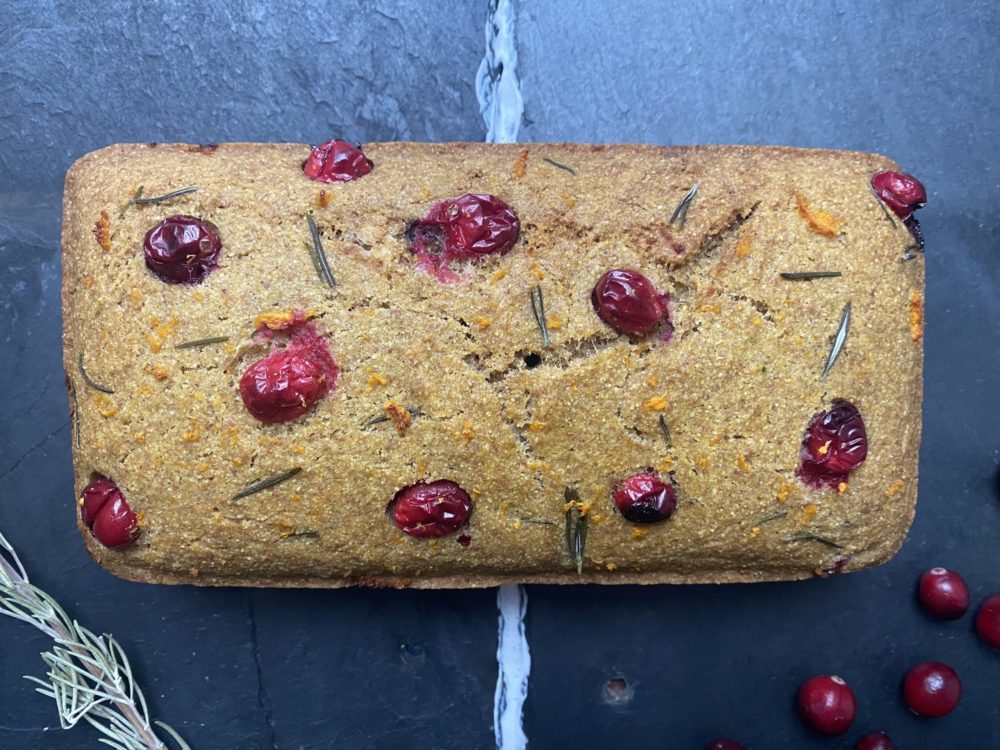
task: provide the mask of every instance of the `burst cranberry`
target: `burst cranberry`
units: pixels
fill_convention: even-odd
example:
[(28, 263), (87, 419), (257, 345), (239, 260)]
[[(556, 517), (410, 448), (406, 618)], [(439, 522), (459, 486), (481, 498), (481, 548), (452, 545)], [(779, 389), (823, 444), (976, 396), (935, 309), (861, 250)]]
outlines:
[(426, 538), (444, 536), (461, 528), (469, 518), (472, 508), (471, 496), (455, 482), (448, 480), (439, 480), (428, 483), (420, 482), (404, 488), (397, 492), (390, 505), (390, 510), (396, 526), (410, 536)]
[(843, 679), (837, 676), (820, 675), (810, 678), (800, 686), (797, 696), (797, 707), (800, 715), (804, 722), (818, 732), (831, 735), (840, 735), (848, 730), (855, 717), (856, 711), (856, 702), (853, 692)]
[(986, 599), (979, 609), (976, 617), (975, 626), (980, 639), (985, 643), (993, 648), (1000, 649), (1000, 594), (995, 594)]
[(895, 750), (895, 746), (890, 737), (885, 732), (872, 732), (860, 738), (855, 747), (855, 750)]
[(711, 741), (704, 746), (704, 750), (747, 750), (744, 746), (734, 740), (727, 738), (718, 738)]
[(143, 243), (146, 267), (163, 282), (174, 284), (189, 284), (200, 283), (215, 268), (222, 245), (217, 228), (209, 222), (185, 215), (175, 215), (165, 219), (153, 227), (146, 234)]
[(620, 333), (633, 334), (648, 333), (662, 321), (668, 319), (668, 307), (669, 297), (659, 291), (645, 276), (633, 269), (620, 268), (608, 271), (601, 276), (591, 293), (592, 304), (598, 316), (606, 323)]
[(806, 484), (816, 487), (836, 487), (842, 482), (846, 482), (849, 473), (860, 466), (867, 456), (868, 442), (864, 422), (857, 408), (851, 403), (844, 401), (835, 401), (833, 408), (815, 415), (807, 425), (801, 449), (801, 464), (797, 474)]
[(98, 541), (106, 547), (113, 548), (124, 546), (135, 540), (139, 534), (137, 518), (125, 500), (123, 494), (113, 480), (100, 475), (95, 476), (83, 491), (81, 498), (81, 508), (82, 520)]
[(935, 567), (923, 573), (919, 579), (918, 590), (918, 599), (925, 611), (937, 618), (947, 620), (959, 619), (969, 608), (969, 591), (963, 579), (959, 574), (940, 567)]
[(927, 198), (925, 188), (916, 178), (908, 174), (889, 171), (881, 171), (874, 174), (871, 179), (871, 185), (876, 194), (889, 208), (897, 216), (904, 221), (910, 218), (913, 211), (925, 206)]
[(324, 340), (310, 323), (301, 323), (292, 325), (290, 342), (286, 348), (276, 351), (251, 365), (240, 379), (240, 395), (247, 409), (256, 419), (266, 423), (281, 423), (297, 418), (312, 409), (316, 403), (335, 387), (338, 369)]
[(372, 162), (366, 158), (361, 149), (341, 139), (331, 139), (315, 147), (303, 166), (303, 171), (309, 179), (328, 183), (340, 181), (350, 181), (369, 173), (373, 167)]
[(425, 266), (434, 269), (451, 260), (477, 260), (489, 254), (504, 254), (512, 248), (519, 236), (520, 223), (516, 213), (502, 200), (491, 195), (466, 194), (461, 196), (444, 200), (433, 206), (424, 218), (410, 225), (407, 232), (410, 249)]
[(677, 503), (677, 493), (673, 485), (662, 481), (656, 473), (650, 470), (632, 475), (619, 484), (613, 491), (613, 501), (625, 519), (637, 523), (653, 523), (667, 520), (675, 510)]
[(941, 717), (950, 713), (957, 705), (962, 693), (962, 685), (958, 675), (950, 666), (939, 662), (924, 662), (913, 667), (904, 679), (903, 690), (905, 700), (909, 708), (916, 714), (927, 717)]

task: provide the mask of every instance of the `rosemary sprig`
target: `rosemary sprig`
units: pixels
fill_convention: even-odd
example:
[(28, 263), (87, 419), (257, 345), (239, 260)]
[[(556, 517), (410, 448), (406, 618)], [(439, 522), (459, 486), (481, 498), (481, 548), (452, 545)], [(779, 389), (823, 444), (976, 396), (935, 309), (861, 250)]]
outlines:
[(122, 220), (127, 210), (132, 207), (141, 196), (144, 187), (141, 184), (133, 196), (123, 207), (117, 216), (117, 220)]
[(569, 166), (566, 165), (547, 157), (542, 157), (542, 160), (552, 166), (557, 168), (568, 172), (574, 176), (578, 175), (575, 170)]
[(671, 445), (672, 440), (670, 431), (665, 417), (663, 413), (660, 413), (658, 419), (658, 423), (660, 431), (668, 447)]
[(842, 350), (848, 334), (851, 314), (851, 303), (849, 302), (845, 305), (837, 333), (826, 361), (821, 378), (826, 378), (840, 354)]
[(567, 549), (575, 561), (578, 575), (582, 574), (583, 557), (585, 549), (588, 523), (587, 516), (582, 514), (579, 507), (579, 494), (573, 487), (566, 487), (564, 494), (565, 501), (568, 505), (565, 516), (565, 528)]
[[(386, 414), (382, 414), (372, 418), (363, 423), (361, 427), (367, 427), (389, 421), (390, 417)], [(413, 417), (421, 416), (422, 412), (419, 406), (406, 406), (406, 411)]]
[(550, 341), (545, 313), (543, 293), (539, 283), (532, 289), (530, 294), (532, 310), (540, 331), (543, 345), (543, 348), (548, 348)]
[(543, 525), (554, 525), (559, 526), (558, 522), (550, 519), (538, 518), (520, 518), (519, 521), (523, 523)]
[(278, 474), (261, 480), (252, 484), (234, 495), (230, 499), (230, 503), (252, 495), (275, 486), (289, 479), (302, 471), (302, 467), (295, 467)]
[(754, 522), (753, 526), (757, 527), (773, 521), (782, 519), (788, 516), (788, 511), (780, 511), (761, 518)]
[(100, 384), (91, 379), (84, 368), (83, 361), (83, 352), (81, 351), (78, 358), (78, 367), (82, 378), (88, 386), (106, 394), (114, 394), (114, 389)]
[[(73, 620), (52, 597), (31, 583), (21, 562), (9, 542), (0, 533), (0, 613), (33, 626), (54, 640), (56, 645), (41, 656), (48, 668), (46, 681), (29, 675), (25, 678), (39, 685), (36, 691), (55, 700), (62, 729), (69, 729), (84, 720), (104, 735), (100, 741), (120, 750), (167, 750), (167, 746), (156, 734), (150, 724), (148, 708), (142, 692), (136, 683), (128, 660), (121, 646), (109, 635), (98, 635)], [(158, 721), (154, 722), (174, 739), (182, 750), (191, 749), (171, 727)]]
[(809, 272), (783, 272), (779, 274), (781, 278), (788, 280), (809, 280), (821, 278), (828, 278), (841, 277), (842, 273), (838, 271), (811, 271)]
[(188, 341), (176, 344), (174, 348), (179, 350), (182, 349), (196, 348), (209, 345), (225, 342), (229, 340), (230, 336), (216, 336)]
[(160, 196), (152, 197), (136, 197), (133, 202), (137, 205), (141, 205), (160, 204), (182, 196), (196, 192), (199, 188), (191, 186), (173, 191)]
[(312, 242), (313, 259), (317, 269), (320, 279), (329, 287), (334, 287), (336, 283), (329, 266), (322, 244), (320, 234), (310, 211), (306, 216)]
[(833, 548), (842, 549), (843, 545), (827, 538), (811, 534), (799, 534), (784, 538), (784, 541), (789, 543), (802, 542), (816, 542)]
[(675, 210), (670, 219), (669, 224), (673, 225), (676, 223), (679, 229), (683, 229), (689, 208), (698, 191), (698, 185), (694, 184), (678, 205)]
[(885, 217), (890, 223), (895, 230), (896, 227), (896, 222), (889, 211), (884, 202), (875, 191), (870, 182), (869, 183), (869, 189), (882, 211)]

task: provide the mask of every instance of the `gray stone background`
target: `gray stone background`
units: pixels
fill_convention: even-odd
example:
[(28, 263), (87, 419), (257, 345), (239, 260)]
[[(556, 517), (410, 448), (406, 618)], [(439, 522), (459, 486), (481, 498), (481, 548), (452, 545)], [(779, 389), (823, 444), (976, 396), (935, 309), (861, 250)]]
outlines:
[[(972, 636), (970, 618), (942, 626), (924, 618), (912, 600), (919, 570), (940, 563), (965, 573), (976, 601), (1000, 588), (996, 353), (1000, 344), (1000, 203), (999, 9), (993, 2), (708, 2), (518, 0), (518, 52), (525, 108), (521, 139), (664, 143), (766, 143), (886, 152), (926, 183), (931, 201), (920, 217), (928, 240), (925, 410), (919, 510), (909, 541), (895, 560), (880, 569), (823, 581), (752, 586), (602, 589), (531, 587), (527, 626), (534, 661), (524, 724), (533, 748), (698, 748), (713, 734), (732, 734), (753, 749), (849, 747), (862, 731), (886, 728), (903, 748), (992, 748), (1000, 735), (1000, 658)], [(60, 356), (59, 253), (61, 182), (68, 164), (87, 151), (118, 141), (318, 141), (334, 135), (365, 141), (483, 139), (473, 80), (483, 52), (487, 1), (145, 2), (3, 2), (0, 22), (0, 529), (20, 551), (34, 579), (94, 630), (114, 632), (130, 654), (155, 716), (170, 722), (197, 748), (466, 748), (491, 746), (497, 612), (493, 592), (263, 591), (153, 587), (118, 581), (88, 561), (74, 527), (69, 425)], [(74, 748), (96, 744), (93, 730), (60, 731), (52, 705), (19, 676), (41, 673), (46, 640), (25, 625), (0, 621), (0, 748)], [(855, 688), (860, 702), (857, 729), (837, 742), (815, 738), (801, 727), (790, 708), (796, 685), (816, 672), (840, 672)], [(929, 657), (951, 662), (965, 679), (966, 697), (952, 716), (932, 723), (908, 715), (898, 695), (898, 681), (911, 664)], [(617, 708), (601, 701), (607, 679), (626, 677), (635, 697)]]

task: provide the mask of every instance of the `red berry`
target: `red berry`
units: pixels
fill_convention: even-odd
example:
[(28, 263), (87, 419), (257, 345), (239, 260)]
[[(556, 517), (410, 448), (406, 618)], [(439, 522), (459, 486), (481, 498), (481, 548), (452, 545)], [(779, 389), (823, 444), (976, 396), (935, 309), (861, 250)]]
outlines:
[(466, 522), (471, 514), (472, 504), (470, 497), (457, 483), (449, 480), (438, 480), (429, 483), (419, 482), (404, 488), (397, 492), (390, 504), (390, 510), (396, 526), (410, 536), (425, 538), (445, 536), (461, 528)]
[(940, 567), (935, 567), (923, 573), (919, 579), (918, 590), (918, 598), (921, 605), (929, 614), (944, 620), (954, 620), (964, 615), (969, 606), (969, 591), (963, 579), (959, 574)]
[(895, 746), (890, 737), (885, 732), (872, 732), (860, 738), (855, 747), (855, 750), (895, 750)]
[(434, 270), (451, 260), (477, 260), (490, 254), (504, 254), (511, 249), (519, 237), (520, 223), (517, 215), (510, 206), (500, 199), (491, 195), (466, 194), (439, 202), (432, 207), (424, 218), (411, 224), (406, 232), (410, 249), (428, 269)]
[(222, 244), (216, 227), (211, 223), (186, 215), (174, 215), (163, 220), (146, 233), (143, 243), (146, 267), (163, 282), (174, 284), (192, 284), (202, 282), (216, 266)]
[(372, 162), (366, 158), (361, 149), (341, 139), (331, 139), (313, 148), (303, 167), (304, 174), (311, 180), (328, 183), (340, 181), (350, 181), (369, 173), (373, 167)]
[(995, 594), (985, 600), (978, 611), (975, 624), (978, 635), (982, 641), (993, 648), (1000, 649), (1000, 594)]
[(291, 340), (287, 348), (276, 351), (251, 365), (242, 375), (239, 386), (241, 398), (248, 411), (260, 421), (273, 424), (289, 421), (306, 413), (335, 386), (339, 370), (330, 353), (325, 341), (310, 323), (293, 324)]
[(848, 474), (862, 464), (867, 456), (868, 442), (864, 422), (857, 408), (848, 401), (835, 401), (832, 409), (816, 414), (807, 425), (801, 449), (801, 464), (797, 474), (806, 484), (816, 487), (836, 487), (847, 480)]
[(637, 523), (653, 523), (667, 520), (675, 510), (677, 503), (677, 493), (673, 485), (663, 481), (651, 469), (628, 477), (613, 490), (613, 501), (625, 519)]
[(704, 746), (704, 750), (746, 750), (745, 746), (729, 738), (718, 738), (711, 741)]
[(908, 174), (889, 171), (881, 171), (874, 174), (871, 179), (871, 185), (877, 196), (888, 206), (891, 211), (904, 221), (910, 217), (913, 211), (925, 206), (927, 198), (925, 188), (916, 178)]
[(843, 679), (837, 676), (821, 675), (810, 678), (800, 686), (797, 696), (797, 707), (800, 715), (804, 722), (818, 732), (831, 735), (840, 735), (848, 730), (856, 715), (856, 702), (853, 692)]
[(957, 705), (962, 693), (962, 685), (957, 673), (948, 665), (933, 661), (919, 664), (912, 668), (905, 678), (903, 684), (904, 698), (909, 708), (916, 714), (927, 717), (941, 717), (950, 713)]
[(593, 289), (591, 295), (592, 304), (598, 316), (606, 323), (620, 333), (633, 334), (640, 334), (649, 332), (664, 320), (668, 320), (668, 295), (659, 292), (652, 282), (636, 270), (621, 268), (610, 270), (603, 274)]
[(134, 541), (139, 535), (137, 517), (126, 502), (122, 493), (114, 481), (101, 475), (95, 475), (91, 481), (83, 491), (81, 498), (81, 512), (83, 521), (98, 541), (106, 547), (113, 548), (124, 546)]

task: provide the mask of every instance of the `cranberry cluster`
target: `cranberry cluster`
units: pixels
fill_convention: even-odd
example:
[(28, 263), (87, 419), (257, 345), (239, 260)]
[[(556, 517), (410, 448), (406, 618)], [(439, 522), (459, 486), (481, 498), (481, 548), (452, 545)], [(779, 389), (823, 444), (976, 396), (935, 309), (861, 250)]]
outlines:
[(96, 473), (84, 489), (79, 501), (83, 523), (100, 543), (109, 548), (122, 547), (134, 541), (140, 533), (136, 515), (130, 508), (117, 484), (109, 478)]

